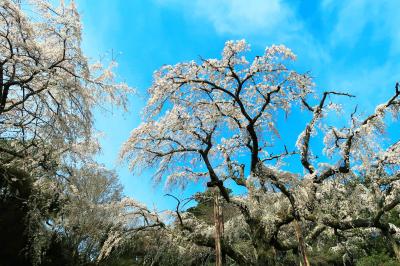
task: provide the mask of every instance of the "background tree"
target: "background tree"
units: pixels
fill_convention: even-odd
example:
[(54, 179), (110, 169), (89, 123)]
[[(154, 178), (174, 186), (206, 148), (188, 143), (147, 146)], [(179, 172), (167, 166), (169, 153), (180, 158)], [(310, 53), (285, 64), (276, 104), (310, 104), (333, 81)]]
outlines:
[(126, 107), (126, 92), (130, 90), (126, 84), (116, 82), (112, 70), (117, 64), (113, 61), (105, 68), (100, 61), (89, 65), (89, 60), (81, 51), (81, 25), (79, 15), (73, 1), (55, 6), (44, 0), (22, 1), (0, 0), (0, 184), (1, 210), (0, 219), (2, 233), (9, 241), (3, 243), (0, 249), (2, 253), (1, 264), (11, 265), (73, 265), (94, 263), (112, 223), (105, 217), (115, 217), (110, 205), (121, 200), (121, 188), (114, 173), (94, 162), (93, 158), (100, 149), (93, 124), (93, 108), (105, 109), (108, 104)]
[(69, 5), (61, 4), (57, 7), (53, 6), (47, 1), (23, 1), (18, 4), (9, 0), (1, 0), (0, 11), (0, 139), (7, 140), (11, 148), (2, 145), (0, 151), (4, 153), (8, 153), (17, 158), (25, 157), (25, 164), (33, 164), (37, 165), (49, 159), (53, 154), (74, 153), (82, 153), (78, 144), (84, 142), (87, 150), (91, 147), (96, 148), (96, 142), (93, 138), (93, 121), (92, 112), (94, 105), (99, 107), (107, 102), (124, 106), (126, 99), (125, 92), (129, 90), (126, 84), (114, 82), (114, 76), (112, 69), (116, 64), (112, 61), (109, 67), (104, 68), (100, 62), (90, 65), (81, 50), (81, 27), (79, 15), (72, 0)]

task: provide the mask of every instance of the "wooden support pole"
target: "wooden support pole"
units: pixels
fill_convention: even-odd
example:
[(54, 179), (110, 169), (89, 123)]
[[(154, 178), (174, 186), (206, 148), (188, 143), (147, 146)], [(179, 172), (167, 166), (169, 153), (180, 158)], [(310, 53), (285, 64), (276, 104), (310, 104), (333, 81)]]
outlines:
[(299, 221), (295, 219), (294, 221), (294, 225), (297, 239), (298, 241), (300, 257), (301, 257), (301, 265), (304, 266), (310, 266), (306, 252), (306, 246), (304, 240), (304, 239), (301, 228), (298, 222)]
[(213, 187), (214, 197), (214, 212), (215, 234), (215, 244), (216, 262), (216, 266), (222, 266), (223, 264), (222, 247), (221, 247), (224, 228), (222, 209), (220, 202), (219, 190), (218, 187)]

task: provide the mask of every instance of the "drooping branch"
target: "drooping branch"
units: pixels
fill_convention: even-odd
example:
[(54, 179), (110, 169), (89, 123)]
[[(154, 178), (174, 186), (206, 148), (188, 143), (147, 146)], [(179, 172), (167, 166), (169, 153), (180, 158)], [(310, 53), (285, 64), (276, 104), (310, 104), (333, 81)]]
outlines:
[(310, 144), (310, 140), (312, 133), (315, 129), (316, 123), (321, 117), (324, 106), (327, 96), (331, 94), (334, 95), (344, 96), (351, 97), (356, 97), (347, 93), (336, 92), (334, 91), (328, 91), (323, 93), (323, 95), (318, 105), (314, 107), (312, 107), (306, 102), (304, 98), (301, 98), (302, 102), (307, 109), (314, 113), (311, 121), (307, 124), (306, 128), (299, 137), (299, 143), (301, 143), (300, 148), (301, 159), (301, 163), (306, 170), (311, 174), (313, 174), (316, 168), (310, 163), (309, 156)]
[(395, 94), (389, 100), (389, 101), (377, 108), (374, 113), (369, 116), (361, 122), (359, 126), (350, 130), (345, 142), (343, 149), (342, 162), (337, 163), (338, 166), (335, 168), (330, 167), (328, 168), (320, 174), (315, 177), (315, 182), (319, 183), (328, 178), (332, 176), (336, 173), (348, 173), (351, 167), (350, 164), (350, 158), (351, 154), (352, 144), (355, 138), (359, 137), (362, 130), (373, 120), (383, 115), (385, 110), (390, 107), (399, 104), (395, 100), (399, 97), (400, 93), (396, 90)]

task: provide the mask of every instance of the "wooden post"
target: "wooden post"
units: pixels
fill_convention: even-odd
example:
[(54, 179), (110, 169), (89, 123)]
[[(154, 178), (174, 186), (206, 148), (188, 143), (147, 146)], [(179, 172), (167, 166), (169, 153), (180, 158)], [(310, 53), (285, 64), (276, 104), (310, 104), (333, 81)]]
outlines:
[(298, 242), (300, 255), (301, 259), (301, 265), (304, 266), (310, 266), (306, 252), (306, 247), (305, 245), (303, 236), (302, 231), (297, 219), (294, 220), (294, 225), (297, 238)]
[(218, 187), (214, 187), (213, 189), (212, 187), (214, 194), (214, 212), (215, 234), (215, 246), (216, 262), (216, 266), (222, 266), (223, 257), (222, 256), (222, 249), (221, 244), (224, 228), (222, 209), (220, 202), (219, 190)]

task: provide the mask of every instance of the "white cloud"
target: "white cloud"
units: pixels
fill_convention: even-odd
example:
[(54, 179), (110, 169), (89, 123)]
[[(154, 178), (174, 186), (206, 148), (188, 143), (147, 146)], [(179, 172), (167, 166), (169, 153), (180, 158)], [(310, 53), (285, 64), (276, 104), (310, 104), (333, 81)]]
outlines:
[(229, 0), (215, 1), (209, 0), (207, 1), (195, 1), (195, 11), (198, 15), (206, 17), (214, 26), (217, 32), (234, 34), (255, 33), (259, 33), (263, 31), (276, 31), (277, 28), (284, 26), (288, 30), (293, 30), (295, 25), (296, 24), (290, 24), (290, 21), (294, 20), (291, 10), (279, 0), (272, 0), (268, 1), (262, 0), (250, 0), (246, 1), (238, 0)]
[(400, 1), (390, 0), (384, 0), (380, 1), (372, 0), (334, 1), (328, 0), (324, 0), (321, 5), (323, 13), (321, 16), (326, 15), (332, 15), (331, 20), (336, 22), (333, 26), (333, 30), (330, 36), (331, 43), (334, 47), (339, 44), (343, 44), (351, 48), (362, 38), (367, 31), (368, 36), (367, 39), (373, 41), (383, 39), (389, 43), (391, 53), (395, 54), (400, 52), (400, 34), (398, 27), (400, 20), (400, 16), (397, 15), (400, 8)]
[(175, 0), (153, 0), (159, 5), (180, 11), (185, 14), (186, 18), (211, 25), (217, 34), (222, 35), (229, 39), (246, 38), (252, 45), (264, 48), (267, 44), (277, 43), (286, 45), (296, 52), (301, 52), (302, 57), (312, 61), (316, 64), (329, 61), (330, 57), (320, 44), (318, 40), (309, 32), (302, 20), (296, 14), (296, 5), (290, 4), (283, 0), (193, 0), (189, 1)]
[(223, 33), (239, 35), (245, 34), (260, 33), (270, 34), (271, 32), (284, 31), (291, 31), (296, 30), (298, 24), (291, 9), (282, 0), (221, 0), (217, 1), (213, 0), (194, 0), (190, 1), (168, 0), (155, 0), (160, 4), (165, 5), (171, 5), (178, 6), (185, 9), (185, 13), (192, 17), (194, 15), (199, 18), (205, 19), (214, 26), (215, 30), (219, 33)]
[(367, 104), (372, 104), (374, 105), (387, 99), (387, 97), (393, 94), (397, 73), (399, 73), (400, 65), (393, 62), (378, 66), (363, 67), (360, 65), (354, 69), (335, 69), (333, 73), (327, 79), (327, 84), (332, 88), (342, 91), (349, 91), (356, 95), (358, 99)]
[(365, 1), (354, 0), (356, 1), (350, 1), (341, 7), (338, 13), (338, 21), (332, 34), (331, 38), (334, 43), (341, 41), (345, 41), (347, 45), (353, 46), (354, 44), (360, 37), (369, 17), (368, 10)]

